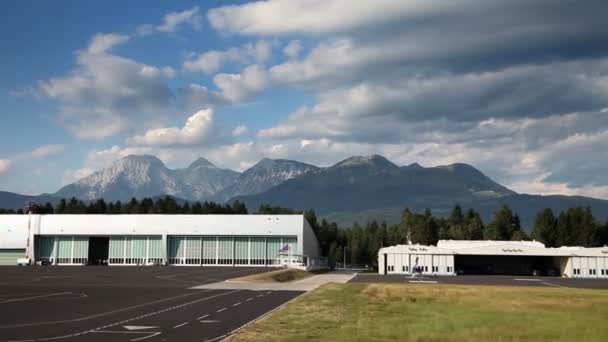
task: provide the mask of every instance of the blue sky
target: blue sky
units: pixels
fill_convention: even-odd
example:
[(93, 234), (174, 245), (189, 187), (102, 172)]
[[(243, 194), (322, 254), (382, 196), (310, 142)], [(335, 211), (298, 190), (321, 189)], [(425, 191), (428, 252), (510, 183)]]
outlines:
[(14, 1), (3, 2), (0, 17), (2, 52), (0, 56), (0, 96), (2, 124), (0, 130), (0, 190), (31, 194), (54, 191), (127, 155), (147, 153), (159, 156), (169, 167), (183, 167), (201, 155), (222, 167), (244, 170), (263, 157), (295, 159), (323, 166), (353, 155), (380, 153), (400, 165), (416, 162), (426, 166), (463, 162), (472, 164), (497, 181), (520, 192), (578, 194), (608, 199), (608, 34), (603, 15), (608, 9), (604, 1), (589, 1), (583, 6), (575, 2), (513, 1), (507, 4), (473, 0), (451, 2), (384, 0), (371, 1), (317, 0), (290, 1), (274, 0), (263, 2), (182, 1), (106, 1), (102, 3)]

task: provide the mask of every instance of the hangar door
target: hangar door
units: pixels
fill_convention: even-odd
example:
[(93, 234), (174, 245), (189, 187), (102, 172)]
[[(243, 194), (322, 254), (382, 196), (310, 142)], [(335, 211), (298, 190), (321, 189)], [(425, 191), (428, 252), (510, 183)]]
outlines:
[(17, 265), (17, 259), (26, 257), (25, 256), (25, 250), (23, 249), (2, 249), (4, 250), (0, 250), (0, 265)]
[(36, 259), (40, 261), (47, 261), (54, 264), (86, 264), (88, 261), (89, 237), (73, 236), (42, 236), (37, 239)]
[(253, 237), (243, 236), (239, 237), (225, 236), (169, 236), (168, 241), (168, 260), (170, 264), (181, 265), (279, 265), (283, 261), (290, 260), (292, 255), (298, 255), (297, 244), (297, 238), (291, 237)]
[(161, 264), (163, 260), (162, 245), (162, 236), (109, 236), (109, 242), (108, 265), (144, 265), (150, 263)]

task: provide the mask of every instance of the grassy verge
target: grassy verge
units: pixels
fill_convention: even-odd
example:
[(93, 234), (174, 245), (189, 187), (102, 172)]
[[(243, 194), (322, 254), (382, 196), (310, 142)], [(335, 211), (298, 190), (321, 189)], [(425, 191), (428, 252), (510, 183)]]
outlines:
[(452, 341), (608, 341), (608, 291), (552, 288), (394, 284), (328, 284), (299, 298), (265, 318), (249, 326), (231, 338), (231, 342), (240, 341)]
[(282, 269), (278, 270), (256, 274), (237, 278), (231, 279), (238, 281), (263, 282), (286, 282), (298, 280), (306, 278), (314, 275), (314, 273), (295, 269)]

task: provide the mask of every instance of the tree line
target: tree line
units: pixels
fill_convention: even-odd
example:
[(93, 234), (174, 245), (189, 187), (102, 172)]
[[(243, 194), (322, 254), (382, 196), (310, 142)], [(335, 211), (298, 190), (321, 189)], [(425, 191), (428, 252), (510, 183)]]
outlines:
[[(248, 210), (242, 202), (236, 201), (230, 204), (223, 204), (206, 201), (202, 203), (198, 201), (192, 203), (186, 202), (180, 203), (170, 196), (155, 199), (145, 198), (138, 200), (134, 198), (124, 203), (119, 200), (114, 202), (107, 202), (101, 199), (87, 203), (74, 197), (70, 199), (61, 199), (55, 206), (48, 202), (43, 205), (33, 205), (31, 210), (35, 213), (40, 214), (248, 214)], [(0, 209), (0, 214), (24, 214), (24, 209), (12, 210)]]
[[(571, 246), (595, 247), (608, 244), (608, 221), (602, 222), (594, 217), (589, 207), (577, 207), (563, 210), (556, 217), (551, 209), (545, 209), (537, 214), (531, 234), (522, 229), (519, 216), (508, 207), (504, 206), (495, 211), (492, 220), (485, 225), (478, 212), (473, 209), (463, 210), (459, 205), (455, 205), (448, 217), (436, 216), (428, 209), (420, 212), (404, 209), (399, 223), (390, 225), (385, 222), (371, 221), (363, 225), (356, 223), (349, 227), (340, 227), (337, 223), (318, 218), (314, 210), (298, 210), (262, 204), (254, 214), (303, 214), (307, 220), (318, 239), (322, 255), (329, 258), (333, 262), (346, 260), (348, 264), (376, 264), (378, 248), (400, 244), (415, 243), (427, 245), (435, 245), (439, 239), (466, 240), (538, 240), (548, 247)], [(249, 214), (248, 208), (241, 202), (236, 201), (230, 204), (221, 204), (213, 202), (180, 203), (170, 196), (160, 198), (144, 198), (140, 200), (106, 202), (102, 199), (88, 203), (73, 198), (61, 200), (54, 206), (50, 203), (34, 207), (34, 212), (42, 214)], [(16, 210), (0, 210), (0, 214), (17, 213), (25, 213), (22, 209)]]
[(303, 212), (319, 239), (322, 254), (334, 262), (343, 262), (346, 258), (347, 264), (370, 265), (376, 263), (379, 248), (400, 244), (415, 243), (426, 245), (436, 245), (439, 240), (530, 240), (534, 239), (543, 243), (548, 247), (572, 246), (595, 247), (608, 244), (608, 221), (602, 222), (594, 218), (590, 207), (577, 207), (564, 210), (555, 218), (551, 209), (546, 209), (537, 214), (534, 226), (530, 234), (522, 229), (519, 216), (511, 211), (510, 207), (504, 206), (495, 211), (492, 219), (488, 224), (484, 224), (479, 213), (472, 208), (464, 212), (460, 206), (456, 205), (447, 217), (434, 216), (429, 209), (419, 212), (415, 212), (409, 209), (404, 210), (399, 224), (389, 225), (385, 222), (371, 221), (364, 225), (354, 223), (352, 227), (340, 228), (336, 223), (318, 219), (312, 210)]

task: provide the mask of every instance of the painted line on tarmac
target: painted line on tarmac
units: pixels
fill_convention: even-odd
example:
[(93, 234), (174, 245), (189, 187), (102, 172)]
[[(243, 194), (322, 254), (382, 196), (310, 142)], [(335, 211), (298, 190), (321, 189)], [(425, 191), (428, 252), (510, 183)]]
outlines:
[(408, 283), (420, 283), (437, 284), (438, 282), (439, 281), (435, 281), (419, 280), (409, 280)]
[(542, 284), (553, 287), (562, 288), (567, 288), (569, 287), (559, 285), (546, 282), (542, 282)]
[[(83, 321), (101, 317), (125, 311), (138, 308), (156, 304), (180, 298), (185, 297), (193, 296), (199, 294), (200, 293), (188, 293), (162, 299), (150, 302), (144, 303), (109, 311), (97, 314), (66, 320), (53, 321), (28, 323), (8, 325), (0, 326), (0, 329), (15, 328), (34, 326), (68, 323)], [(200, 292), (207, 292), (211, 290), (203, 290)]]
[(517, 281), (524, 281), (537, 282), (541, 282), (542, 280), (543, 279), (527, 278), (516, 278), (512, 280)]
[[(89, 333), (94, 333), (98, 331), (100, 332), (104, 329), (113, 327), (118, 325), (122, 325), (129, 322), (152, 316), (169, 311), (210, 299), (219, 297), (241, 291), (242, 290), (235, 290), (233, 291), (227, 292), (202, 298), (171, 307), (160, 310), (124, 320), (122, 321), (109, 324), (99, 327), (92, 329), (87, 330), (76, 333), (59, 336), (39, 338), (19, 340), (15, 340), (3, 341), (1, 342), (34, 342), (43, 341), (56, 340), (80, 336)], [(136, 339), (130, 341), (142, 340), (153, 336), (149, 336)], [(160, 334), (160, 332), (155, 335), (154, 336)]]
[(209, 316), (209, 314), (205, 314), (207, 315), (204, 315), (200, 317), (197, 318), (197, 320), (201, 320)]
[[(264, 318), (281, 309), (293, 301), (301, 297), (302, 293), (301, 293), (283, 303), (271, 310), (266, 312), (255, 318), (254, 318), (240, 326), (225, 334), (206, 340), (206, 342), (222, 341), (228, 337), (237, 333), (241, 330), (254, 323)], [(307, 293), (305, 292), (302, 294), (306, 295)]]
[(61, 292), (59, 293), (54, 293), (43, 295), (29, 297), (21, 298), (16, 298), (5, 300), (0, 301), (0, 305), (5, 303), (22, 301), (38, 299), (55, 296), (67, 294), (71, 294), (71, 292)]
[(173, 327), (175, 329), (180, 328), (188, 324), (189, 324), (189, 322), (186, 322), (179, 324)]

